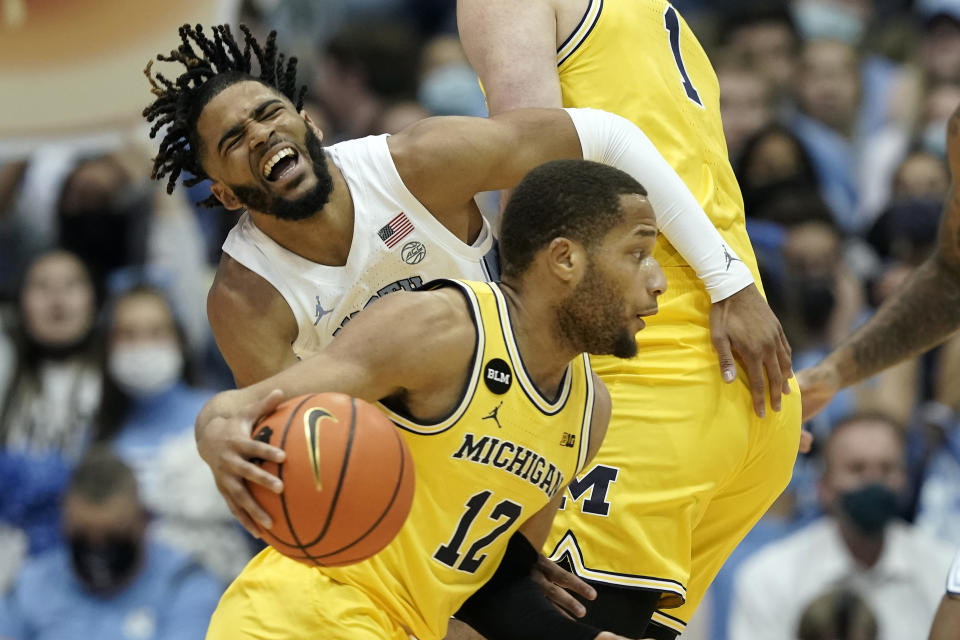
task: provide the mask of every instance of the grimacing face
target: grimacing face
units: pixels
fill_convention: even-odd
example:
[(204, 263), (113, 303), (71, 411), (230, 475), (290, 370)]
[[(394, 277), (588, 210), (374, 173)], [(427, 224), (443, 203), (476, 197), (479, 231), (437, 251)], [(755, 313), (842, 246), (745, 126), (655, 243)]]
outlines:
[(197, 121), (197, 136), (201, 142), (199, 152), (202, 166), (213, 181), (210, 189), (228, 209), (246, 208), (287, 220), (297, 220), (311, 217), (325, 205), (332, 190), (332, 183), (320, 141), (320, 132), (314, 128), (308, 117), (297, 113), (288, 99), (257, 80), (237, 82), (223, 89), (204, 106)]
[(557, 310), (560, 329), (567, 339), (579, 349), (595, 354), (607, 354), (622, 358), (634, 357), (637, 352), (635, 334), (646, 326), (643, 317), (657, 313), (657, 297), (667, 289), (665, 275), (653, 255), (657, 232), (655, 215), (647, 199), (637, 194), (619, 196), (623, 221), (608, 232), (600, 243), (590, 251), (590, 264), (584, 276), (573, 292), (562, 301)]

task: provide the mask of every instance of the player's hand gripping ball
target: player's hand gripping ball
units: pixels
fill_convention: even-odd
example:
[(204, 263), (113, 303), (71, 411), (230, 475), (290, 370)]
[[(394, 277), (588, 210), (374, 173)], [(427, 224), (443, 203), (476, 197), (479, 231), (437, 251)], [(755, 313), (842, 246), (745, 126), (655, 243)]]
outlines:
[(268, 530), (260, 528), (264, 540), (286, 556), (316, 566), (347, 565), (369, 558), (387, 545), (401, 528), (411, 508), (415, 482), (413, 459), (399, 431), (385, 415), (368, 402), (339, 393), (319, 393), (292, 398), (279, 405), (273, 413), (261, 419), (253, 428), (253, 437), (285, 451), (285, 461), (279, 464), (267, 461), (257, 461), (265, 470), (278, 476), (284, 484), (283, 493), (276, 494), (257, 484), (247, 483), (254, 497), (273, 519), (273, 527)]

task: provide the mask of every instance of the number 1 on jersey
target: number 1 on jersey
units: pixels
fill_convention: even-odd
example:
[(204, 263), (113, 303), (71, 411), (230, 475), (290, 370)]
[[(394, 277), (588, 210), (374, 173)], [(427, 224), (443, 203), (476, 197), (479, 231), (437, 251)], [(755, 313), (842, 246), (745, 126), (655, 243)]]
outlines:
[(678, 15), (676, 11), (673, 7), (668, 5), (664, 14), (665, 28), (668, 32), (671, 47), (675, 62), (681, 75), (682, 80), (682, 84), (688, 98), (700, 107), (704, 106), (697, 91), (693, 85), (685, 68), (680, 48), (680, 24)]

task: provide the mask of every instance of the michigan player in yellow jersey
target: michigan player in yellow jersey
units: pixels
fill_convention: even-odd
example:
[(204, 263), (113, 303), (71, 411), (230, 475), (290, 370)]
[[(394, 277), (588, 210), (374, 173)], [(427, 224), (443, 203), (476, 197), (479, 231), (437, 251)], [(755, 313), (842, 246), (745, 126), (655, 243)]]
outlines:
[[(459, 0), (458, 17), (462, 42), (484, 85), (492, 115), (520, 107), (595, 107), (619, 114), (639, 126), (683, 179), (736, 256), (728, 255), (728, 263), (743, 261), (754, 281), (735, 292), (717, 293), (704, 285), (673, 245), (661, 238), (655, 254), (663, 266), (670, 286), (661, 301), (661, 312), (637, 338), (641, 356), (628, 362), (595, 358), (594, 367), (611, 391), (613, 411), (610, 434), (594, 462), (572, 482), (544, 551), (598, 588), (598, 600), (590, 605), (587, 619), (630, 637), (672, 638), (682, 631), (723, 561), (788, 483), (800, 436), (800, 400), (791, 378), (789, 348), (778, 323), (763, 300), (755, 259), (745, 228), (742, 199), (727, 157), (719, 111), (717, 78), (703, 49), (676, 10), (664, 0)], [(734, 354), (747, 375), (735, 376)], [(723, 376), (716, 374), (718, 354)]]
[[(710, 292), (735, 292), (754, 279), (704, 213), (693, 194), (643, 133), (623, 117), (594, 109), (519, 109), (491, 118), (430, 117), (392, 136), (373, 136), (322, 147), (323, 133), (300, 108), (305, 89), (296, 83), (296, 60), (279, 52), (274, 31), (260, 44), (247, 29), (237, 40), (227, 25), (213, 25), (211, 36), (200, 26), (181, 26), (178, 50), (158, 57), (164, 72), (146, 68), (155, 100), (144, 112), (160, 142), (152, 174), (172, 191), (181, 175), (188, 186), (209, 180), (210, 197), (202, 202), (242, 212), (226, 243), (208, 299), (207, 311), (216, 340), (239, 386), (251, 385), (319, 351), (367, 306), (396, 290), (409, 291), (437, 278), (494, 279), (497, 260), (492, 234), (475, 201), (476, 192), (513, 187), (531, 169), (549, 160), (576, 158), (599, 161), (623, 169), (646, 187), (660, 230), (700, 274)], [(282, 450), (254, 441), (241, 425), (229, 422), (196, 432), (198, 447), (231, 511), (252, 532), (272, 524), (246, 488), (250, 481), (279, 492), (280, 482), (249, 459), (275, 460)]]
[[(511, 237), (501, 245), (502, 284), (440, 281), (419, 291), (389, 295), (353, 320), (331, 344), (315, 355), (250, 387), (217, 395), (198, 416), (198, 430), (220, 422), (236, 422), (249, 431), (255, 419), (273, 408), (281, 397), (316, 391), (337, 391), (378, 402), (401, 430), (414, 457), (417, 479), (412, 509), (399, 534), (385, 549), (368, 560), (345, 567), (316, 568), (301, 564), (269, 549), (256, 556), (226, 592), (209, 626), (208, 639), (259, 639), (440, 640), (451, 615), (488, 581), (495, 587), (493, 598), (501, 604), (501, 624), (516, 624), (526, 638), (619, 638), (559, 615), (527, 577), (536, 551), (513, 533), (519, 531), (536, 545), (543, 544), (564, 488), (600, 446), (609, 416), (609, 395), (591, 370), (586, 352), (626, 357), (636, 354), (635, 333), (644, 327), (644, 317), (654, 314), (666, 280), (653, 256), (657, 223), (642, 186), (622, 171), (592, 162), (569, 160), (549, 163), (532, 171), (519, 185), (502, 219)], [(525, 562), (507, 557), (508, 543), (528, 547)], [(498, 617), (483, 606), (478, 606), (484, 618)]]

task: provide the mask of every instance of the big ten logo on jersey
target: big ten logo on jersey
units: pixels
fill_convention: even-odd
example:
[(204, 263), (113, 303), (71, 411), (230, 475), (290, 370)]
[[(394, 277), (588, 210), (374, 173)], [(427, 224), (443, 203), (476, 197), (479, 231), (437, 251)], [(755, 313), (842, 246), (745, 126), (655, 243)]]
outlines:
[(450, 457), (494, 468), (513, 475), (535, 486), (549, 498), (553, 497), (564, 483), (564, 475), (558, 467), (536, 451), (502, 438), (485, 435), (478, 437), (472, 433), (466, 432), (460, 445)]
[[(398, 291), (413, 291), (419, 288), (423, 285), (423, 279), (419, 275), (395, 281), (383, 287), (368, 299), (362, 308), (366, 308), (376, 300), (390, 293)], [(339, 333), (362, 309), (352, 312), (343, 319), (339, 326), (332, 334), (336, 337)]]
[[(586, 473), (582, 473), (571, 481), (566, 490), (566, 495), (561, 500), (559, 510), (565, 510), (568, 498), (579, 505), (581, 512), (588, 514), (603, 516), (608, 516), (611, 506), (607, 496), (610, 486), (616, 481), (620, 470), (616, 467), (597, 464)], [(589, 496), (581, 501), (585, 495)]]

